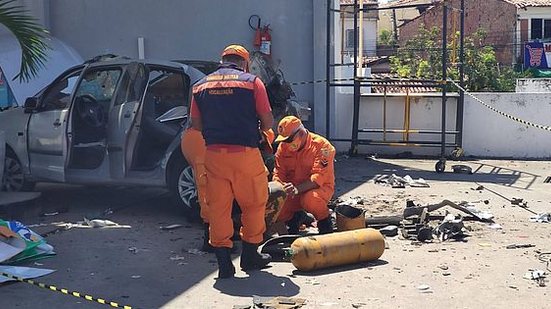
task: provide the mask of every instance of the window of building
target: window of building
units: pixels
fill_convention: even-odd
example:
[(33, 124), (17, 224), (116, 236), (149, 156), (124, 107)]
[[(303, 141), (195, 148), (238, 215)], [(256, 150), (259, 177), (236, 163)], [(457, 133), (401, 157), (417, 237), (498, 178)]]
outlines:
[(354, 30), (352, 29), (347, 29), (346, 32), (345, 48), (348, 49), (353, 49), (354, 47)]
[(543, 37), (544, 39), (551, 38), (551, 20), (544, 20), (544, 33)]
[(551, 19), (544, 19), (534, 18), (536, 19), (531, 19), (531, 39), (551, 39)]

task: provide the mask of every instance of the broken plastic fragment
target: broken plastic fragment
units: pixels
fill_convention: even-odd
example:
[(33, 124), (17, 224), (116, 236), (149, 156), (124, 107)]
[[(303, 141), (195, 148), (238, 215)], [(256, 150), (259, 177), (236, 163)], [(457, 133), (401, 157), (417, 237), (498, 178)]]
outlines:
[(551, 222), (551, 213), (541, 213), (537, 215), (530, 218), (530, 222), (544, 223), (548, 223)]

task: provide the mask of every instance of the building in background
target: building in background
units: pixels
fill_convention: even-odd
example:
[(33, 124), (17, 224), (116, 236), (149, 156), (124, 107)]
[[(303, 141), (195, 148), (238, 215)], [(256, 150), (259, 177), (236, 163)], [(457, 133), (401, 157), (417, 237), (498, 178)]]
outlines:
[(379, 11), (378, 34), (380, 35), (384, 30), (394, 34), (396, 31), (396, 38), (397, 36), (397, 28), (403, 24), (419, 16), (432, 6), (432, 3), (440, 1), (438, 0), (392, 0), (380, 5), (381, 8), (386, 8), (410, 5), (419, 5), (415, 7), (383, 10)]
[[(551, 37), (551, 0), (465, 0), (465, 33), (467, 37), (482, 28), (487, 34), (484, 44), (494, 47), (498, 60), (501, 64), (508, 65), (522, 63), (523, 59), (522, 49), (523, 43), (535, 39), (543, 39)], [(402, 44), (416, 35), (419, 28), (423, 26), (427, 29), (434, 27), (442, 28), (442, 0), (436, 2), (421, 15), (399, 26), (399, 42)], [(448, 14), (448, 30), (450, 34), (460, 30), (460, 0), (447, 0), (448, 6), (452, 8)]]
[[(341, 62), (344, 63), (350, 62), (353, 56), (354, 44), (354, 21), (353, 6), (355, 2), (354, 0), (340, 0), (340, 8), (342, 12), (340, 15), (340, 21), (339, 25), (340, 29), (336, 29), (337, 33), (341, 32), (341, 34), (336, 41), (336, 45), (340, 43), (341, 57)], [(362, 54), (369, 57), (376, 56), (377, 33), (378, 11), (374, 10), (364, 13), (362, 25), (363, 35), (363, 41)], [(379, 6), (377, 0), (358, 0), (363, 2), (364, 8), (375, 8)]]

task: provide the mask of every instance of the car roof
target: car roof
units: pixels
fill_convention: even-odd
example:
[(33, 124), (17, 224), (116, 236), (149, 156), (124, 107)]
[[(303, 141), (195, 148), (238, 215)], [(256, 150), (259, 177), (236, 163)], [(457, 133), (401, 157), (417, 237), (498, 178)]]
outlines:
[[(190, 65), (173, 61), (153, 59), (135, 59), (127, 57), (108, 54), (109, 55), (101, 55), (84, 62), (81, 66), (87, 65), (91, 68), (115, 65), (116, 66), (118, 65), (123, 66), (135, 62), (141, 63), (145, 65), (150, 65), (166, 67), (176, 69), (182, 69), (184, 73), (188, 75), (192, 84), (203, 78), (206, 75), (198, 69)], [(78, 66), (73, 67), (77, 68)]]

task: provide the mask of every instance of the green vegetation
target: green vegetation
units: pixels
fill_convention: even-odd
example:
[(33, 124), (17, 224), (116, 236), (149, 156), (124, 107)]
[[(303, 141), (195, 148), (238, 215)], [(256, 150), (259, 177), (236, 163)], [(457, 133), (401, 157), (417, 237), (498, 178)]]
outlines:
[[(492, 46), (484, 45), (485, 32), (480, 30), (465, 39), (465, 86), (470, 91), (514, 91), (517, 78), (526, 77), (527, 73), (518, 73), (511, 67), (500, 66), (497, 60), (495, 52)], [(396, 56), (391, 57), (391, 71), (404, 78), (412, 78), (442, 80), (442, 51), (440, 30), (435, 27), (429, 30), (421, 27), (417, 36), (406, 42), (404, 46), (399, 48)], [(453, 38), (448, 41), (448, 68), (447, 72), (448, 78), (459, 80), (459, 33), (455, 33)], [(450, 90), (457, 90), (450, 86)]]
[(46, 53), (50, 46), (46, 43), (48, 32), (40, 25), (36, 21), (33, 17), (29, 16), (27, 10), (22, 6), (14, 5), (15, 0), (0, 0), (0, 25), (4, 26), (13, 34), (20, 44), (22, 53), (22, 58), (19, 73), (14, 77), (20, 81), (27, 81), (34, 77), (47, 59)]

